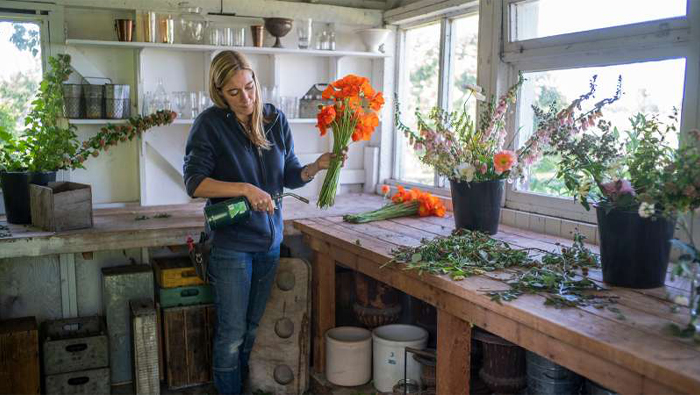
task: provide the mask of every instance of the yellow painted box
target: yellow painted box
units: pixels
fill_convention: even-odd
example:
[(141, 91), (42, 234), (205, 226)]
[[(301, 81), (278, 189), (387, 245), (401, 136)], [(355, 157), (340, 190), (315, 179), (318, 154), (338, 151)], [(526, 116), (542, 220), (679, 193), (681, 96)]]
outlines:
[(204, 283), (197, 275), (196, 270), (192, 265), (189, 256), (178, 256), (174, 257), (167, 257), (153, 258), (153, 265), (157, 283), (162, 288), (172, 288), (197, 285), (203, 285)]

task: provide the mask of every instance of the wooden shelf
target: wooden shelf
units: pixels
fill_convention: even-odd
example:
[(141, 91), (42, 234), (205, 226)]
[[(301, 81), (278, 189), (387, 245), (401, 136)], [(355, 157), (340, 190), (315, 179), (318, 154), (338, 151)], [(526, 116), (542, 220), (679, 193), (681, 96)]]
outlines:
[(116, 124), (122, 124), (127, 122), (127, 119), (69, 119), (69, 123), (76, 125), (100, 125), (109, 123)]
[(96, 40), (72, 39), (66, 39), (66, 45), (81, 46), (94, 46), (133, 49), (142, 49), (146, 48), (163, 49), (183, 51), (199, 51), (203, 52), (225, 50), (231, 49), (248, 54), (268, 54), (273, 55), (277, 54), (290, 55), (309, 55), (323, 57), (341, 57), (348, 56), (380, 59), (390, 57), (387, 54), (355, 51), (306, 50), (291, 48), (251, 47), (217, 46), (211, 45), (187, 44), (170, 44), (139, 42), (106, 41)]
[[(128, 121), (125, 119), (70, 119), (69, 122), (75, 125), (100, 125), (109, 123), (116, 124), (122, 124)], [(295, 119), (288, 119), (289, 124), (315, 124), (318, 120), (311, 118), (297, 118)], [(195, 119), (182, 119), (178, 118), (172, 124), (193, 124)]]

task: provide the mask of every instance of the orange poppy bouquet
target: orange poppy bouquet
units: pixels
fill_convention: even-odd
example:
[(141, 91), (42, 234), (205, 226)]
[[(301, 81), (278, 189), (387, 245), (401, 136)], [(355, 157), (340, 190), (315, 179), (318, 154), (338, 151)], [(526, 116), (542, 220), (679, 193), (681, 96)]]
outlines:
[(330, 84), (322, 94), (324, 100), (333, 100), (332, 104), (321, 107), (317, 115), (317, 127), (323, 137), (331, 127), (333, 134), (334, 144), (333, 151), (335, 158), (331, 162), (323, 183), (318, 202), (319, 208), (327, 208), (334, 204), (342, 161), (342, 152), (346, 150), (351, 141), (370, 140), (372, 134), (379, 123), (378, 113), (384, 104), (383, 92), (375, 92), (367, 78), (350, 74)]
[[(435, 106), (426, 117), (416, 110), (418, 132), (401, 123), (398, 103), (396, 109), (397, 115), (395, 120), (398, 130), (402, 131), (417, 154), (421, 162), (433, 167), (441, 175), (455, 181), (468, 182), (478, 182), (517, 177), (523, 163), (524, 152), (516, 152), (506, 149), (506, 114), (509, 107), (516, 102), (518, 92), (525, 79), (520, 75), (517, 82), (502, 96), (497, 100), (493, 98), (482, 106), (478, 127), (466, 109), (466, 101), (463, 109), (450, 112)], [(466, 86), (477, 100), (486, 100), (479, 86)]]
[[(352, 223), (363, 223), (400, 217), (418, 215), (422, 217), (429, 216), (444, 217), (446, 209), (440, 199), (428, 192), (424, 192), (417, 188), (406, 190), (403, 186), (398, 186), (398, 192), (391, 198), (392, 202), (379, 209), (372, 211), (359, 214), (347, 215), (343, 217), (344, 221)], [(389, 186), (383, 186), (383, 192), (388, 195)]]

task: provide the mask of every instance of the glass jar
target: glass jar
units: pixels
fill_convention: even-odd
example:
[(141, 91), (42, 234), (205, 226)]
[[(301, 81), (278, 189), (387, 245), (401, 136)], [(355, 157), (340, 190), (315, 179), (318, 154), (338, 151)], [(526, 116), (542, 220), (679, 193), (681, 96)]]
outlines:
[(180, 12), (179, 23), (179, 33), (181, 42), (187, 44), (202, 44), (204, 41), (205, 33), (209, 23), (201, 13), (202, 9), (199, 7), (193, 6), (186, 2), (181, 2), (178, 6)]

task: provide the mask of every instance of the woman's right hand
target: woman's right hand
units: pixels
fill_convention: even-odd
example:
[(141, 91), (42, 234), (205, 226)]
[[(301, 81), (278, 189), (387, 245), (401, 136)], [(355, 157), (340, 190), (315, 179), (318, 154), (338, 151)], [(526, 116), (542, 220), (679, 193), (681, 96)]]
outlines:
[(255, 186), (251, 184), (246, 184), (246, 192), (244, 196), (248, 199), (252, 209), (256, 211), (266, 211), (271, 214), (274, 214), (275, 205), (270, 195), (266, 192)]

